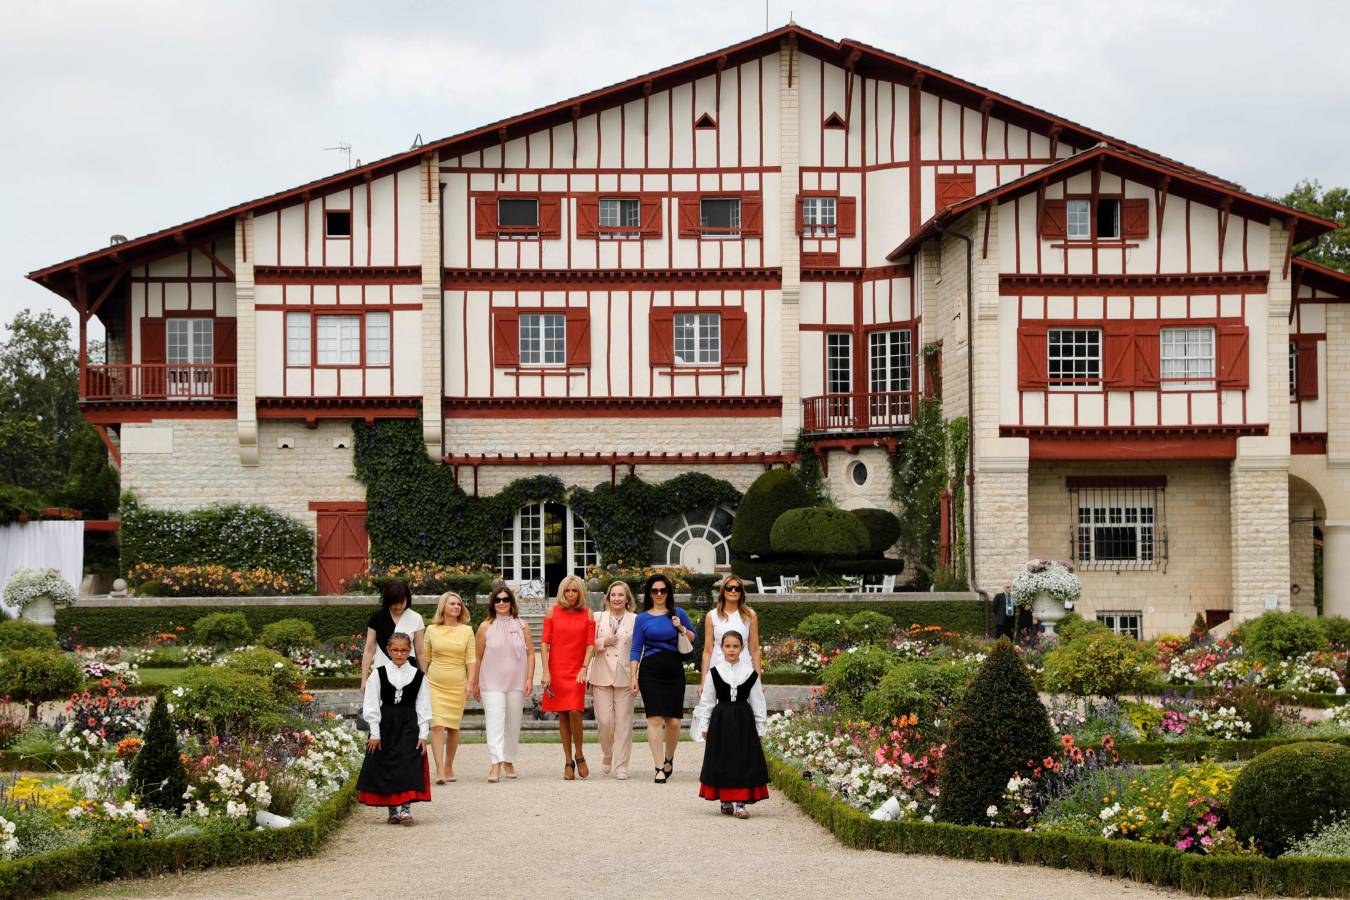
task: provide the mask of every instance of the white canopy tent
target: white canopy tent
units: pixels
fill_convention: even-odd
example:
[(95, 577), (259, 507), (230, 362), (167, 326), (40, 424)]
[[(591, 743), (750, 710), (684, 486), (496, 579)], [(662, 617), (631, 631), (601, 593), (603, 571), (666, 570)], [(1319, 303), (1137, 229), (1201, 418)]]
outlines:
[[(22, 568), (45, 568), (57, 570), (77, 594), (80, 589), (83, 577), (83, 545), (84, 521), (40, 521), (0, 526), (0, 597), (13, 572)], [(12, 616), (17, 614), (17, 610), (6, 606), (6, 611)]]

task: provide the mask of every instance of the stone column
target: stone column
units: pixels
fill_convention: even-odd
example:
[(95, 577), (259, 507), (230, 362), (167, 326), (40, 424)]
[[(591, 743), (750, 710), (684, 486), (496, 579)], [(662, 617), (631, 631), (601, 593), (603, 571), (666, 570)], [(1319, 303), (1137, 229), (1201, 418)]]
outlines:
[(800, 164), (800, 118), (799, 95), (801, 58), (794, 43), (784, 39), (780, 46), (779, 83), (779, 224), (781, 269), (782, 273), (780, 313), (781, 331), (781, 356), (779, 361), (782, 411), (782, 443), (788, 451), (794, 447), (802, 422), (800, 367), (800, 292), (801, 286), (800, 239), (796, 231), (796, 209)]
[(421, 188), (420, 193), (421, 227), (422, 308), (421, 317), (422, 355), (422, 426), (424, 446), (429, 457), (439, 463), (443, 454), (442, 440), (444, 416), (443, 411), (444, 392), (442, 363), (443, 327), (442, 321), (443, 293), (441, 189), (438, 154), (430, 153), (424, 156), (421, 163)]
[(237, 437), (241, 466), (255, 466), (259, 465), (258, 424), (256, 404), (257, 376), (257, 328), (255, 306), (254, 262), (256, 253), (253, 213), (249, 212), (237, 217), (235, 223), (235, 274), (237, 362), (236, 380), (237, 400)]
[(1027, 456), (990, 456), (981, 452), (976, 457), (974, 474), (975, 500), (972, 512), (975, 541), (973, 558), (978, 586), (992, 596), (1029, 560), (1029, 498), (1028, 494), (1029, 462)]
[(1350, 616), (1350, 521), (1327, 521), (1323, 526), (1323, 616)]

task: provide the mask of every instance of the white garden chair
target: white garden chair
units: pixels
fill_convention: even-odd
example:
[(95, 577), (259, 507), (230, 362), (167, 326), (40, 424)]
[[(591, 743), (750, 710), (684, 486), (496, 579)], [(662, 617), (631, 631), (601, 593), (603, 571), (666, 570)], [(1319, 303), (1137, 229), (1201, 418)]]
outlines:
[(889, 593), (894, 592), (897, 575), (885, 575), (880, 583), (864, 585), (864, 592), (869, 593)]
[(780, 579), (780, 584), (776, 586), (771, 586), (765, 585), (763, 578), (757, 576), (755, 580), (758, 592), (765, 595), (780, 595), (786, 593), (786, 586), (782, 583), (784, 579)]
[(785, 576), (781, 578), (782, 589), (780, 593), (790, 593), (795, 591), (797, 583), (801, 580), (799, 576)]

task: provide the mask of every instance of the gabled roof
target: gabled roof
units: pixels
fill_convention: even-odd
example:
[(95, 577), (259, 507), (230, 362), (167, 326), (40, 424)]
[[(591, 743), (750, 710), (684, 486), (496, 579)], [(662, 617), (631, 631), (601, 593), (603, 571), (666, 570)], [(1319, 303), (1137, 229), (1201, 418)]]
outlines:
[(1350, 274), (1323, 265), (1304, 258), (1296, 258), (1292, 260), (1293, 271), (1292, 278), (1296, 285), (1307, 286), (1332, 294), (1338, 301), (1350, 301)]
[(909, 85), (921, 80), (924, 90), (988, 111), (995, 116), (1038, 133), (1053, 134), (1072, 147), (1106, 141), (1212, 184), (1231, 186), (1229, 182), (927, 66), (848, 38), (836, 42), (791, 22), (785, 26), (722, 49), (606, 87), (455, 135), (293, 188), (247, 201), (193, 220), (35, 270), (26, 277), (69, 297), (77, 268), (90, 282), (111, 277), (119, 270), (173, 252), (196, 239), (228, 232), (234, 217), (247, 212), (261, 213), (302, 199), (307, 195), (325, 193), (417, 164), (422, 157), (446, 152), (463, 154), (503, 142), (510, 138), (641, 97), (645, 91), (657, 90), (715, 73), (720, 67), (737, 64), (776, 51), (783, 38), (796, 43), (800, 51), (874, 77), (887, 77)]
[(941, 209), (886, 257), (892, 262), (910, 254), (923, 242), (932, 238), (960, 216), (989, 202), (1012, 199), (1037, 191), (1043, 184), (1064, 179), (1099, 165), (1106, 171), (1155, 186), (1166, 184), (1169, 193), (1214, 206), (1229, 202), (1234, 213), (1256, 219), (1280, 218), (1293, 221), (1296, 241), (1307, 240), (1340, 227), (1338, 223), (1246, 192), (1236, 187), (1169, 166), (1122, 149), (1104, 144), (1099, 144), (980, 194)]

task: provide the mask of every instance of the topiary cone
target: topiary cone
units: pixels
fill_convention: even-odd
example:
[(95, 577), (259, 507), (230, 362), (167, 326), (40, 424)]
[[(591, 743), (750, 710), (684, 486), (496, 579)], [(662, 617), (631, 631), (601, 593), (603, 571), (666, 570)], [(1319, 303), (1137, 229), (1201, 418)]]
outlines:
[(1055, 753), (1055, 740), (1046, 709), (1040, 701), (1026, 667), (1005, 637), (995, 645), (952, 715), (949, 740), (943, 759), (937, 815), (940, 820), (961, 824), (988, 824), (987, 807), (1000, 804), (1009, 778)]
[(171, 723), (165, 701), (162, 695), (156, 700), (146, 727), (143, 744), (132, 764), (130, 781), (133, 792), (140, 796), (142, 805), (180, 813), (184, 806), (184, 794), (187, 788), (187, 775), (182, 763), (177, 735)]

